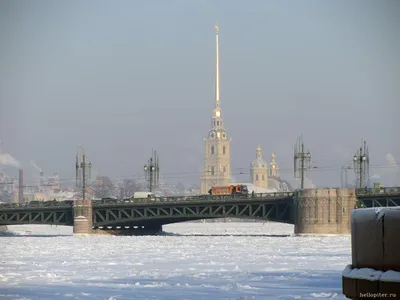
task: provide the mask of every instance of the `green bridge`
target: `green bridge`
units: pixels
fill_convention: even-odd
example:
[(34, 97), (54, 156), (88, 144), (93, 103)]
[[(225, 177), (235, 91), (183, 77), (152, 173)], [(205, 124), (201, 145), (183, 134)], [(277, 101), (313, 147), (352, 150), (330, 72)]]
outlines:
[[(169, 197), (159, 198), (155, 201), (149, 199), (82, 201), (82, 200), (58, 202), (52, 201), (21, 204), (6, 204), (0, 205), (0, 225), (41, 224), (61, 225), (74, 226), (85, 217), (91, 229), (110, 229), (145, 228), (151, 231), (161, 230), (162, 225), (193, 220), (221, 218), (247, 218), (294, 224), (304, 221), (304, 216), (308, 214), (310, 203), (319, 204), (328, 197), (329, 203), (334, 202), (346, 205), (350, 208), (359, 207), (400, 206), (400, 187), (395, 188), (350, 190), (353, 201), (347, 200), (345, 204), (339, 194), (340, 189), (329, 189), (333, 191), (330, 196), (307, 196), (314, 194), (307, 190), (290, 193), (277, 193), (259, 194), (244, 196), (209, 196)], [(322, 190), (310, 190), (316, 193)], [(315, 219), (311, 215), (308, 220)]]

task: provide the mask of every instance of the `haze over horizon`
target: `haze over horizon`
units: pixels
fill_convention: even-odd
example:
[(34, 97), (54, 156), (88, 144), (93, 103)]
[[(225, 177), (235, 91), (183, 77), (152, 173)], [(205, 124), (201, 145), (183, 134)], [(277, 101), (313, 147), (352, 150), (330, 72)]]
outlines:
[(241, 169), (250, 167), (258, 144), (263, 148), (264, 158), (269, 162), (272, 151), (276, 154), (283, 179), (293, 182), (293, 145), (302, 133), (306, 149), (311, 151), (313, 164), (322, 170), (310, 174), (311, 181), (319, 186), (340, 186), (340, 167), (349, 162), (361, 145), (361, 139), (366, 140), (369, 148), (371, 165), (370, 175), (399, 184), (400, 145), (398, 139), (400, 100), (400, 3), (396, 1), (308, 1), (300, 2), (278, 1), (182, 1), (70, 1), (66, 2), (38, 0), (33, 2), (0, 1), (0, 137), (2, 150), (18, 160), (28, 175), (36, 174), (32, 160), (48, 175), (58, 172), (62, 178), (74, 178), (75, 156), (80, 144), (84, 145), (87, 154), (99, 174), (116, 179), (143, 176), (143, 167), (154, 148), (160, 154), (161, 172), (168, 181), (199, 184), (199, 177), (204, 167), (204, 138), (210, 128), (214, 102), (215, 36), (213, 25), (217, 22), (220, 28), (221, 105), (228, 134), (232, 139), (231, 171), (233, 179), (249, 182), (249, 174), (239, 174)]

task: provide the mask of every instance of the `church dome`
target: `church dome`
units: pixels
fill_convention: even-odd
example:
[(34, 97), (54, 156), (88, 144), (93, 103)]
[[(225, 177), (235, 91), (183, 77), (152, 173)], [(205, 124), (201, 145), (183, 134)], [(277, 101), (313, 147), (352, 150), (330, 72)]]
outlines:
[(256, 150), (256, 159), (251, 163), (252, 168), (267, 168), (267, 163), (262, 157), (262, 150), (260, 146), (258, 146)]

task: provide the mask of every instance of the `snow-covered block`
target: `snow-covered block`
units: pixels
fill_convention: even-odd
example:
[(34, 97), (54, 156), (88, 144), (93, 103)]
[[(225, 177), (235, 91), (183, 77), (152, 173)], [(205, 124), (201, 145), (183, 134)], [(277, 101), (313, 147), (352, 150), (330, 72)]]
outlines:
[(391, 295), (390, 299), (395, 299), (400, 296), (400, 272), (389, 270), (382, 274), (381, 278), (380, 279), (380, 292), (386, 294)]
[(383, 230), (383, 223), (381, 218), (377, 219), (376, 216), (377, 212), (375, 208), (367, 208), (363, 209), (354, 209), (351, 216), (352, 224), (351, 232), (352, 236), (352, 263), (354, 268), (369, 268), (378, 270), (382, 270), (383, 266), (383, 238), (382, 234)]
[(380, 281), (385, 282), (395, 282), (400, 283), (400, 272), (391, 270), (390, 270), (383, 273), (380, 278)]
[(357, 281), (350, 277), (350, 275), (353, 270), (352, 266), (348, 265), (342, 272), (342, 293), (348, 298), (353, 299), (357, 297)]
[(399, 252), (400, 236), (400, 207), (393, 207), (381, 210), (382, 214), (383, 222), (383, 232), (384, 254), (384, 270), (389, 270), (400, 271), (400, 256)]
[(387, 213), (391, 212), (398, 213), (396, 214), (400, 213), (400, 207), (381, 207), (377, 208), (374, 208), (376, 212), (376, 218), (378, 219), (384, 217)]
[(359, 269), (353, 269), (350, 274), (349, 277), (355, 279), (359, 279), (371, 281), (378, 281), (383, 273), (382, 271), (376, 270), (369, 268), (363, 268)]
[(349, 277), (349, 276), (352, 271), (353, 270), (352, 265), (347, 265), (346, 267), (342, 272), (342, 276)]

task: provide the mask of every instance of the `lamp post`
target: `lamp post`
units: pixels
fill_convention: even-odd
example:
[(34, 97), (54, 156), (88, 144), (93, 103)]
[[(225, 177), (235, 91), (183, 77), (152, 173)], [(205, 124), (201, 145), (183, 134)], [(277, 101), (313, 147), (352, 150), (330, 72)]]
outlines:
[(304, 152), (304, 145), (303, 141), (302, 136), (300, 137), (299, 137), (296, 143), (294, 155), (294, 177), (296, 178), (300, 178), (301, 182), (301, 190), (305, 189), (304, 188), (304, 181), (305, 171), (311, 168), (311, 155), (310, 151)]
[[(88, 175), (88, 177), (91, 178), (91, 172), (92, 164), (89, 160), (88, 162), (86, 155), (84, 151), (83, 146), (80, 146), (78, 152), (76, 156), (76, 185), (82, 187), (82, 199), (85, 200), (86, 194), (86, 176)], [(88, 171), (88, 174), (87, 173), (86, 171)]]
[(368, 149), (366, 145), (366, 142), (364, 140), (363, 145), (364, 147), (361, 146), (360, 148), (354, 156), (353, 159), (354, 166), (354, 170), (357, 176), (357, 187), (361, 189), (361, 188), (366, 187), (368, 174), (369, 174), (369, 154)]
[(148, 164), (144, 165), (144, 169), (146, 180), (148, 180), (148, 184), (149, 192), (153, 192), (153, 187), (158, 187), (159, 183), (159, 170), (160, 172), (159, 163), (159, 159), (156, 153), (156, 151), (152, 152), (152, 157), (149, 159)]

